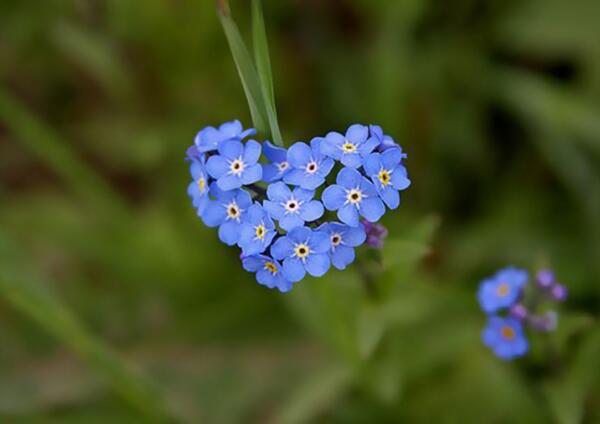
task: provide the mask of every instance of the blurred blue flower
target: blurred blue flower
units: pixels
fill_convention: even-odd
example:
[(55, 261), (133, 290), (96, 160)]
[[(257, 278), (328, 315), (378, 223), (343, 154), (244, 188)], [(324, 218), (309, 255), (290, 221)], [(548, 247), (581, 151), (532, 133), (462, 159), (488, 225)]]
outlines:
[(367, 127), (363, 125), (355, 124), (348, 128), (345, 135), (335, 132), (329, 132), (321, 143), (321, 152), (325, 155), (337, 160), (341, 161), (343, 165), (353, 168), (359, 168), (362, 164), (362, 158), (372, 152), (379, 143), (377, 139), (369, 137), (369, 131)]
[(251, 184), (258, 181), (262, 178), (262, 166), (257, 163), (261, 152), (261, 145), (253, 140), (249, 140), (244, 146), (239, 140), (228, 140), (220, 143), (218, 147), (219, 154), (210, 157), (207, 162), (206, 167), (209, 174), (216, 179), (220, 189), (225, 191), (239, 188), (243, 185)]
[(200, 153), (216, 150), (221, 142), (228, 140), (236, 140), (240, 141), (249, 136), (256, 134), (256, 130), (252, 129), (248, 129), (244, 131), (242, 125), (237, 119), (233, 121), (224, 123), (218, 129), (210, 126), (205, 128), (198, 132), (195, 138), (194, 143)]
[(268, 182), (272, 182), (280, 180), (290, 171), (290, 166), (287, 160), (287, 150), (284, 148), (278, 147), (267, 141), (264, 144), (263, 150), (264, 154), (270, 163), (262, 165), (263, 169), (263, 181)]
[[(400, 145), (396, 143), (394, 139), (390, 136), (383, 133), (382, 127), (377, 125), (369, 125), (369, 132), (371, 137), (375, 138), (378, 142), (377, 150), (381, 152), (387, 149), (392, 147), (401, 149), (401, 153), (402, 149)], [(402, 153), (402, 159), (406, 158), (408, 156), (404, 153)]]
[(264, 209), (270, 214), (272, 218), (278, 221), (281, 228), (288, 231), (296, 227), (303, 226), (305, 222), (310, 222), (318, 219), (324, 214), (324, 208), (320, 201), (313, 200), (314, 190), (307, 190), (297, 187), (292, 191), (287, 185), (282, 182), (276, 182), (268, 186), (267, 191), (268, 200), (263, 201)]
[(486, 327), (482, 333), (482, 340), (485, 345), (494, 351), (497, 357), (507, 360), (510, 360), (524, 355), (528, 350), (528, 342), (524, 334), (521, 322), (516, 319), (511, 317), (503, 318), (496, 316), (490, 316)]
[(330, 247), (329, 254), (333, 266), (339, 270), (343, 270), (355, 260), (355, 253), (354, 248), (364, 243), (366, 239), (366, 234), (363, 226), (352, 227), (339, 223), (334, 222), (332, 223), (326, 223), (317, 228), (317, 231), (321, 231), (327, 233), (330, 239)]
[(283, 293), (290, 291), (293, 284), (284, 277), (280, 263), (272, 258), (264, 255), (252, 255), (254, 256), (243, 257), (242, 262), (243, 268), (247, 271), (256, 273), (256, 279), (258, 283), (272, 289), (272, 288), (276, 288)]
[(271, 249), (271, 253), (274, 258), (278, 260), (283, 260), (283, 271), (284, 275), (289, 281), (294, 282), (300, 281), (307, 273), (315, 277), (319, 277), (325, 274), (330, 267), (330, 259), (328, 255), (330, 248), (330, 238), (329, 234), (319, 231), (314, 231), (306, 227), (296, 227), (286, 235), (276, 240)]
[(493, 276), (482, 281), (479, 289), (478, 296), (481, 307), (483, 311), (489, 314), (494, 313), (503, 308), (508, 308), (517, 302), (521, 295), (521, 290), (528, 280), (528, 274), (526, 271), (509, 267), (499, 271)]
[(357, 170), (350, 168), (343, 168), (338, 174), (336, 180), (337, 184), (328, 187), (323, 191), (322, 199), (325, 206), (329, 211), (337, 210), (337, 216), (345, 224), (355, 227), (359, 225), (359, 216), (363, 216), (368, 222), (377, 222), (385, 212), (385, 206), (379, 197), (373, 184), (360, 174)]
[(321, 152), (320, 147), (322, 139), (315, 138), (311, 141), (310, 148), (306, 143), (298, 142), (292, 145), (288, 150), (287, 158), (292, 169), (284, 175), (283, 181), (289, 184), (299, 186), (305, 189), (314, 190), (325, 182), (325, 178), (331, 171), (334, 165), (334, 160), (324, 157)]
[(192, 199), (193, 206), (196, 208), (199, 214), (203, 213), (207, 206), (209, 201), (209, 178), (206, 172), (204, 158), (198, 157), (198, 159), (191, 159), (190, 171), (193, 181), (189, 184), (187, 192)]
[(254, 255), (264, 252), (268, 248), (276, 234), (275, 225), (261, 205), (257, 204), (253, 204), (247, 211), (242, 221), (238, 244), (245, 256)]
[(209, 227), (219, 227), (218, 234), (221, 241), (226, 244), (231, 246), (237, 244), (239, 240), (242, 219), (252, 203), (249, 193), (241, 189), (226, 191), (221, 190), (216, 183), (212, 183), (210, 187), (210, 195), (216, 199), (209, 201), (204, 211), (200, 215), (204, 223)]
[(403, 190), (410, 186), (410, 181), (407, 177), (407, 172), (405, 167), (401, 165), (402, 157), (401, 149), (395, 148), (390, 148), (381, 153), (373, 153), (367, 156), (364, 160), (364, 170), (373, 182), (377, 191), (387, 206), (391, 209), (395, 209), (399, 206), (400, 198), (398, 191)]

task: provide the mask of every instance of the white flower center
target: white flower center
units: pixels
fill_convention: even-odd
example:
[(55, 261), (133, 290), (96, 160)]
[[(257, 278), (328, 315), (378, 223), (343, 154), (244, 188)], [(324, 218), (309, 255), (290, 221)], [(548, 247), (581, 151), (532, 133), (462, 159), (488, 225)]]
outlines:
[(347, 191), (346, 202), (349, 203), (353, 204), (358, 206), (362, 200), (365, 196), (360, 189), (356, 188)]
[(332, 234), (330, 239), (331, 241), (331, 243), (334, 248), (338, 246), (342, 243), (342, 237), (340, 234), (336, 233), (335, 233), (333, 234)]
[(300, 243), (295, 246), (294, 251), (294, 255), (300, 259), (305, 261), (306, 257), (310, 254), (310, 249), (308, 245), (304, 243)]
[(238, 176), (244, 171), (245, 165), (241, 158), (239, 158), (232, 161), (231, 160), (230, 167), (230, 173), (234, 175)]
[(280, 162), (277, 166), (279, 172), (283, 172), (288, 169), (289, 165), (287, 161), (283, 161), (285, 162)]
[(235, 220), (239, 222), (241, 214), (241, 211), (239, 207), (235, 201), (234, 201), (224, 207), (226, 208), (227, 219), (231, 219)]
[(303, 202), (299, 201), (293, 197), (292, 197), (283, 204), (285, 211), (286, 214), (295, 213), (293, 214), (299, 213), (300, 209), (300, 205), (301, 206)]
[(318, 171), (318, 166), (317, 162), (313, 160), (306, 165), (306, 172), (309, 174), (313, 174)]

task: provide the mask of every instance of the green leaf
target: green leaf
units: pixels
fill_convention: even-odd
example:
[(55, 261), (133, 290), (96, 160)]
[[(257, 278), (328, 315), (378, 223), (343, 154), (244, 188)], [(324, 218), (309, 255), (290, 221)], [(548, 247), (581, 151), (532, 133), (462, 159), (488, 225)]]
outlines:
[(261, 0), (253, 0), (252, 5), (252, 22), (253, 42), (255, 61), (261, 86), (261, 90), (264, 98), (269, 125), (274, 143), (283, 147), (283, 142), (279, 127), (276, 109), (274, 90), (271, 66), (269, 55), (269, 51), (264, 21), (262, 9)]

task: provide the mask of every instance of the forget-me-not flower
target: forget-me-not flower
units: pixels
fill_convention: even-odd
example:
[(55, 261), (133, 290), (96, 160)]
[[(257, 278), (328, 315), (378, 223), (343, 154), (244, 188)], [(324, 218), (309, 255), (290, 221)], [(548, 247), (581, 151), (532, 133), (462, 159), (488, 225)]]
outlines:
[[(369, 125), (369, 132), (372, 137), (378, 140), (378, 144), (376, 148), (379, 151), (384, 151), (389, 148), (398, 148), (402, 151), (401, 146), (395, 142), (395, 141), (391, 136), (384, 134), (382, 127), (377, 125)], [(408, 156), (404, 153), (402, 153), (402, 160)]]
[(254, 256), (243, 257), (242, 262), (243, 268), (247, 271), (256, 273), (256, 279), (258, 283), (272, 289), (272, 288), (276, 288), (283, 293), (290, 291), (293, 284), (284, 277), (280, 263), (272, 258), (264, 255), (252, 255)]
[(516, 303), (519, 299), (521, 294), (521, 290), (528, 280), (528, 274), (526, 271), (509, 267), (499, 271), (493, 276), (482, 281), (479, 289), (478, 296), (482, 310), (488, 314), (494, 313), (503, 308), (507, 308)]
[(212, 183), (210, 187), (210, 194), (216, 200), (210, 200), (204, 211), (200, 215), (205, 224), (209, 227), (219, 227), (218, 234), (221, 241), (226, 244), (231, 246), (238, 243), (240, 234), (242, 219), (251, 205), (252, 201), (249, 193), (244, 190), (239, 189), (226, 191), (221, 190), (216, 183)]
[(337, 216), (345, 224), (355, 227), (359, 225), (359, 216), (363, 216), (368, 222), (377, 222), (385, 212), (385, 207), (376, 190), (372, 183), (363, 176), (357, 170), (350, 168), (343, 168), (338, 174), (336, 180), (337, 184), (328, 187), (323, 191), (322, 200), (326, 208), (332, 211), (337, 210)]
[(238, 244), (245, 256), (254, 255), (264, 252), (268, 248), (276, 234), (275, 226), (272, 220), (260, 204), (253, 204), (248, 210), (242, 222)]
[(325, 274), (330, 268), (330, 259), (328, 255), (330, 248), (330, 239), (329, 234), (319, 231), (314, 231), (306, 227), (296, 227), (286, 235), (276, 240), (271, 249), (271, 253), (274, 258), (279, 260), (283, 260), (283, 271), (284, 275), (289, 281), (294, 282), (300, 281), (307, 273), (315, 277), (319, 277)]
[(334, 267), (340, 270), (344, 269), (355, 260), (355, 253), (354, 248), (364, 243), (366, 239), (366, 233), (364, 228), (361, 224), (357, 227), (352, 227), (339, 223), (333, 222), (331, 223), (326, 223), (317, 228), (317, 231), (322, 231), (328, 234), (330, 238), (330, 245), (329, 256)]
[(410, 181), (407, 177), (407, 172), (405, 167), (401, 164), (402, 158), (402, 154), (400, 148), (390, 148), (381, 153), (373, 153), (367, 156), (364, 160), (364, 169), (366, 173), (372, 180), (378, 193), (386, 205), (391, 209), (395, 209), (399, 206), (400, 198), (398, 191), (403, 190), (410, 186)]
[(299, 186), (305, 189), (314, 190), (325, 182), (325, 178), (331, 171), (334, 165), (334, 161), (322, 155), (320, 147), (322, 139), (314, 138), (309, 146), (305, 143), (301, 142), (297, 142), (290, 147), (287, 154), (288, 162), (292, 168), (288, 173), (284, 175), (283, 181), (289, 184)]
[(305, 222), (310, 222), (318, 219), (324, 214), (324, 208), (320, 201), (313, 200), (314, 190), (308, 190), (298, 187), (292, 191), (287, 185), (279, 181), (268, 186), (267, 191), (268, 200), (263, 201), (264, 209), (270, 214), (272, 218), (278, 221), (281, 228), (288, 231), (296, 227), (303, 226)]
[(329, 132), (321, 143), (321, 152), (325, 155), (337, 160), (341, 161), (343, 165), (353, 168), (358, 168), (363, 165), (362, 158), (372, 152), (379, 143), (375, 138), (369, 137), (369, 130), (365, 125), (355, 124), (349, 127), (344, 135), (337, 132)]
[(208, 160), (206, 166), (208, 173), (217, 180), (217, 184), (221, 190), (230, 190), (239, 188), (243, 185), (251, 184), (259, 181), (262, 177), (262, 166), (257, 163), (261, 152), (261, 145), (253, 140), (249, 140), (244, 146), (239, 140), (228, 140), (220, 143), (218, 147), (218, 155), (211, 156)]
[(196, 208), (199, 214), (203, 213), (209, 201), (209, 178), (205, 168), (204, 157), (198, 157), (198, 159), (190, 159), (190, 171), (193, 181), (189, 184), (187, 192), (192, 199), (193, 206)]
[(202, 153), (217, 150), (219, 144), (224, 141), (229, 140), (236, 140), (240, 141), (249, 136), (256, 134), (256, 130), (251, 128), (252, 129), (243, 130), (242, 124), (237, 120), (224, 123), (218, 128), (210, 126), (203, 129), (197, 133), (194, 142), (199, 152)]
[(520, 321), (512, 317), (504, 318), (496, 316), (489, 316), (488, 323), (481, 336), (484, 344), (494, 351), (495, 355), (502, 359), (510, 360), (523, 355), (528, 351), (528, 342), (524, 334), (522, 325)]
[(271, 162), (263, 165), (263, 181), (271, 183), (270, 182), (281, 180), (285, 174), (289, 172), (291, 168), (287, 160), (287, 150), (284, 148), (276, 146), (267, 141), (264, 144), (263, 151), (265, 156)]

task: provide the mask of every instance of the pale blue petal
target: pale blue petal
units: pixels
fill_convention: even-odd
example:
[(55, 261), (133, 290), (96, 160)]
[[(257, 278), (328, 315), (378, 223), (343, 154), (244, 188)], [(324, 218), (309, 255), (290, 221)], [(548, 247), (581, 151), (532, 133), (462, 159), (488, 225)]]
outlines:
[(313, 200), (303, 205), (303, 206), (300, 212), (300, 215), (303, 220), (309, 222), (319, 219), (324, 214), (324, 210), (323, 206), (320, 201)]
[(288, 150), (288, 156), (287, 154), (288, 161), (293, 167), (302, 168), (308, 163), (311, 159), (312, 152), (310, 147), (306, 143), (302, 142), (297, 142), (291, 146)]
[(240, 177), (235, 175), (224, 175), (217, 180), (217, 184), (220, 189), (224, 191), (227, 191), (235, 189), (240, 188), (242, 184), (242, 181)]
[(280, 260), (293, 254), (293, 249), (294, 247), (291, 241), (286, 237), (281, 237), (272, 245), (271, 250), (272, 257), (276, 259)]
[(382, 201), (376, 197), (366, 199), (361, 202), (361, 214), (367, 221), (372, 222), (376, 222), (382, 217), (385, 212), (385, 207)]
[(283, 263), (283, 273), (286, 278), (291, 282), (295, 282), (299, 281), (303, 279), (306, 273), (305, 269), (302, 263), (299, 259), (295, 258), (286, 258)]
[(337, 246), (331, 256), (333, 266), (340, 270), (346, 269), (345, 268), (354, 261), (355, 257), (355, 252), (352, 247), (344, 246)]
[(390, 170), (396, 168), (400, 163), (402, 159), (402, 153), (400, 149), (396, 148), (389, 148), (382, 153), (381, 160), (384, 168)]
[(223, 123), (219, 128), (219, 130), (224, 137), (229, 138), (233, 138), (239, 136), (243, 129), (242, 125), (239, 120), (234, 120), (229, 122)]
[(268, 270), (263, 268), (256, 273), (256, 278), (258, 283), (271, 289), (275, 287), (276, 283), (276, 276), (275, 276)]
[(252, 204), (252, 199), (250, 195), (247, 191), (243, 190), (238, 190), (235, 196), (236, 202), (240, 208), (244, 210), (248, 209)]
[(259, 270), (264, 268), (264, 264), (267, 257), (260, 255), (245, 257), (242, 261), (242, 265), (245, 270), (249, 272), (256, 272)]
[(368, 129), (365, 125), (355, 124), (350, 126), (346, 132), (346, 138), (352, 142), (356, 144), (362, 143), (367, 139), (368, 135)]
[(356, 247), (363, 244), (366, 239), (366, 234), (363, 226), (359, 225), (358, 227), (347, 227), (343, 234), (343, 244), (348, 245), (346, 246)]
[(311, 234), (309, 245), (311, 249), (315, 252), (320, 254), (325, 253), (329, 251), (331, 247), (330, 234), (324, 231), (316, 231)]
[(288, 233), (288, 238), (292, 241), (296, 243), (303, 243), (307, 241), (311, 236), (312, 232), (312, 230), (307, 227), (298, 227)]
[(342, 154), (341, 159), (342, 164), (349, 167), (354, 168), (358, 168), (362, 165), (362, 161), (360, 155), (357, 153), (350, 153), (348, 154)]
[(289, 214), (285, 215), (285, 213), (282, 218), (279, 220), (279, 224), (284, 230), (289, 231), (297, 227), (303, 226), (305, 221), (296, 214)]
[(267, 195), (270, 200), (277, 202), (285, 202), (291, 197), (292, 193), (288, 186), (282, 182), (275, 182), (277, 183), (270, 184), (267, 189)]
[(269, 214), (273, 219), (279, 220), (284, 215), (285, 211), (284, 207), (279, 203), (270, 201), (266, 199), (263, 203), (264, 208)]
[(349, 189), (355, 188), (359, 186), (363, 177), (361, 175), (357, 170), (351, 168), (345, 167), (338, 174), (336, 180), (337, 184)]
[(374, 137), (371, 137), (359, 146), (359, 151), (361, 155), (361, 156), (365, 156), (371, 153), (379, 144), (379, 140)]
[(272, 164), (262, 164), (263, 172), (263, 178), (262, 176), (263, 181), (270, 183), (278, 180), (281, 179), (281, 175), (277, 166)]
[(355, 227), (359, 225), (359, 214), (355, 206), (351, 204), (346, 204), (339, 209), (337, 214), (339, 219), (346, 224), (350, 226)]
[(332, 185), (327, 187), (322, 194), (322, 200), (326, 208), (331, 211), (339, 209), (343, 205), (346, 200), (346, 192), (344, 188), (338, 185)]
[(362, 176), (360, 184), (360, 187), (364, 195), (368, 197), (376, 197), (377, 195), (377, 191), (373, 183), (366, 178)]
[(301, 188), (297, 188), (293, 190), (293, 196), (298, 200), (304, 202), (311, 200), (314, 196), (314, 190), (309, 190)]
[(331, 158), (326, 158), (321, 161), (319, 167), (319, 172), (318, 172), (321, 176), (326, 177), (330, 173), (333, 168), (335, 164), (334, 160), (330, 159)]
[(226, 244), (230, 246), (237, 244), (239, 237), (239, 229), (240, 225), (236, 222), (232, 221), (225, 221), (219, 228), (218, 234), (221, 241)]
[(363, 162), (364, 170), (368, 176), (376, 176), (381, 169), (381, 155), (378, 153), (372, 153), (365, 157)]
[(264, 219), (265, 214), (263, 208), (258, 204), (254, 204), (248, 208), (247, 213), (245, 219), (245, 221), (253, 224), (257, 224), (263, 219)]
[(243, 160), (246, 166), (254, 164), (258, 161), (261, 153), (261, 145), (257, 142), (253, 140), (249, 140), (244, 147)]
[(336, 143), (326, 138), (325, 140), (321, 142), (320, 147), (320, 152), (324, 155), (335, 158), (335, 159), (339, 160), (342, 154), (342, 152)]
[(337, 132), (330, 132), (326, 135), (325, 140), (329, 143), (335, 146), (340, 146), (344, 144), (345, 142), (345, 136)]
[(224, 221), (226, 217), (226, 213), (225, 209), (222, 205), (215, 201), (210, 201), (201, 215), (201, 217), (205, 225), (209, 227), (215, 227), (221, 225)]
[(266, 141), (263, 148), (264, 154), (269, 161), (277, 163), (287, 161), (287, 150), (283, 148), (275, 146), (270, 141)]
[(391, 180), (390, 180), (393, 187), (397, 190), (403, 190), (409, 187), (411, 183), (409, 179), (405, 176), (406, 174), (407, 173), (400, 171), (404, 168), (398, 168), (392, 173), (391, 178)]
[(221, 156), (211, 156), (208, 160), (206, 166), (208, 173), (214, 178), (219, 178), (224, 175), (229, 171), (229, 165), (226, 159)]
[(291, 169), (288, 173), (284, 174), (283, 179), (284, 182), (288, 184), (293, 185), (300, 186), (304, 179), (306, 174), (303, 169)]
[(388, 187), (384, 188), (380, 190), (381, 198), (390, 209), (395, 209), (399, 207), (400, 201), (400, 197), (397, 191), (393, 188), (388, 186)]
[(241, 142), (237, 140), (227, 140), (219, 143), (218, 150), (219, 154), (224, 157), (231, 160), (241, 158), (243, 151), (243, 146)]
[(307, 257), (305, 266), (308, 273), (314, 277), (320, 277), (324, 275), (328, 271), (330, 267), (330, 257), (326, 254), (312, 254)]
[(311, 174), (304, 173), (304, 174), (299, 185), (303, 188), (310, 190), (314, 190), (324, 183), (325, 179), (319, 173)]
[(259, 164), (255, 164), (250, 166), (244, 170), (241, 176), (241, 180), (243, 184), (251, 184), (261, 180), (262, 176), (262, 166)]

